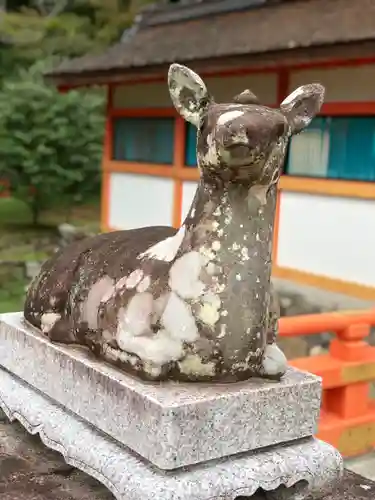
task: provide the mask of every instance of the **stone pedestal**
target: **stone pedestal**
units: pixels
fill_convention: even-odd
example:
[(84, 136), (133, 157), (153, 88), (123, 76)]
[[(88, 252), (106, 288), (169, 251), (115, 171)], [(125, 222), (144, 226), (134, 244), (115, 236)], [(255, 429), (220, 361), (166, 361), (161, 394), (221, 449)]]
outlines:
[(9, 418), (18, 420), (32, 433), (39, 433), (46, 445), (62, 453), (67, 462), (95, 477), (107, 486), (118, 500), (212, 500), (216, 499), (234, 500), (238, 497), (255, 495), (261, 488), (268, 499), (300, 499), (321, 497), (335, 486), (342, 473), (342, 460), (338, 452), (329, 445), (313, 438), (320, 409), (321, 382), (318, 377), (290, 369), (281, 382), (251, 381), (229, 385), (179, 384), (153, 384), (142, 382), (96, 360), (86, 350), (52, 344), (38, 332), (23, 324), (21, 313), (0, 316), (0, 405)]

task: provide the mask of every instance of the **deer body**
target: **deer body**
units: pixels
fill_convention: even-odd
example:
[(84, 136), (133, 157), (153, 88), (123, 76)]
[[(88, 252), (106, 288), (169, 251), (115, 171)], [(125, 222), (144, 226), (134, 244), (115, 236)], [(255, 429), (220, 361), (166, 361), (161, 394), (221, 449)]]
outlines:
[(144, 228), (101, 235), (75, 243), (45, 263), (39, 275), (29, 289), (24, 310), (26, 320), (41, 330), (54, 341), (86, 345), (99, 357), (147, 380), (174, 380), (231, 382), (257, 376), (280, 378), (286, 370), (286, 359), (275, 343), (278, 316), (270, 281), (273, 226), (276, 202), (277, 185), (289, 136), (307, 125), (321, 105), (324, 90), (318, 84), (300, 88), (284, 101), (279, 111), (260, 106), (250, 92), (243, 93), (230, 104), (216, 104), (209, 95), (203, 81), (187, 67), (172, 65), (169, 74), (169, 86), (173, 103), (182, 116), (198, 127), (197, 155), (201, 179), (189, 213), (178, 231), (166, 227)]

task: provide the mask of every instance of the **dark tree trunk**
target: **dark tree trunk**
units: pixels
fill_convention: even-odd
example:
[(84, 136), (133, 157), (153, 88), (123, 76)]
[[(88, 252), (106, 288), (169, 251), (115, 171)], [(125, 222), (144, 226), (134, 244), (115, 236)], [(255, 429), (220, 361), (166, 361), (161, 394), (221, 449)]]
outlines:
[(32, 200), (31, 204), (32, 222), (33, 226), (38, 226), (39, 222), (41, 209), (39, 197), (35, 195)]

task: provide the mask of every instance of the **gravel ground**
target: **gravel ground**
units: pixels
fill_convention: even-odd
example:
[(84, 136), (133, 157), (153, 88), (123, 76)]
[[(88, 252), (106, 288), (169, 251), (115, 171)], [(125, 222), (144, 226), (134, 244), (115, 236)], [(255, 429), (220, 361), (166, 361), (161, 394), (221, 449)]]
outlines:
[(2, 417), (0, 424), (0, 500), (115, 500), (107, 489), (95, 480), (67, 465), (59, 454), (50, 450), (45, 447), (38, 436), (31, 436), (17, 423), (10, 424)]

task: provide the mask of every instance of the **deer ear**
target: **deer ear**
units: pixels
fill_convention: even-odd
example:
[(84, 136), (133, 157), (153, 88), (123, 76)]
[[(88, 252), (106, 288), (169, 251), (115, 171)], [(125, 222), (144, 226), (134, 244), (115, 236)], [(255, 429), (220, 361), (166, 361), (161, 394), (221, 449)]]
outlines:
[(172, 64), (169, 69), (168, 78), (168, 83), (170, 95), (173, 103), (180, 115), (187, 121), (198, 127), (201, 116), (206, 109), (211, 99), (209, 95), (205, 84), (201, 78), (197, 74), (187, 67), (177, 64)]
[(291, 126), (293, 135), (307, 127), (319, 111), (323, 103), (325, 90), (323, 86), (319, 84), (310, 84), (299, 87), (293, 92), (281, 103), (280, 108), (281, 112), (286, 116)]

